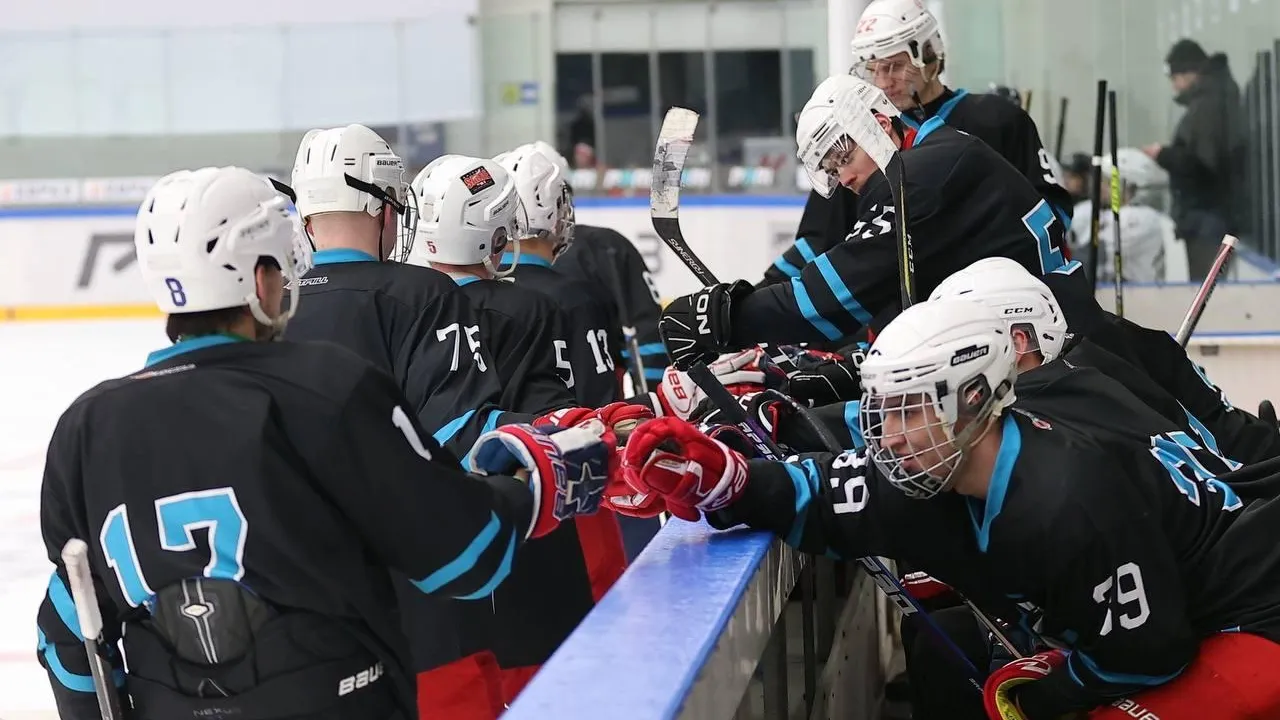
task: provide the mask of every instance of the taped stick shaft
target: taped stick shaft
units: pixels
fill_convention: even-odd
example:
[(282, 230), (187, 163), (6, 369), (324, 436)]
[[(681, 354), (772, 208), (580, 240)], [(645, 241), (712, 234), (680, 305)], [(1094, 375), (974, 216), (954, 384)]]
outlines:
[(1102, 159), (1105, 123), (1105, 111), (1107, 95), (1107, 80), (1098, 80), (1095, 122), (1095, 131), (1093, 151), (1090, 194), (1091, 198), (1091, 210), (1089, 275), (1095, 292), (1098, 286), (1098, 269), (1101, 251), (1099, 233), (1099, 226), (1101, 209)]
[(1175, 337), (1179, 345), (1185, 348), (1200, 319), (1228, 261), (1237, 246), (1238, 238), (1229, 234), (1223, 237), (1220, 249), (1206, 277), (1194, 298), (1182, 323)]
[(1113, 278), (1115, 301), (1115, 314), (1119, 317), (1124, 318), (1124, 306), (1123, 287), (1124, 283), (1121, 217), (1122, 189), (1118, 160), (1117, 93), (1113, 90), (1108, 92), (1109, 119), (1110, 125), (1110, 151), (1111, 161), (1110, 184), (1110, 202), (1113, 221), (1114, 244), (1113, 251)]
[(113, 670), (101, 654), (99, 645), (103, 623), (89, 566), (87, 543), (74, 537), (63, 546), (61, 557), (68, 579), (69, 589), (75, 606), (80, 632), (83, 638), (85, 649), (102, 720), (122, 720), (124, 716), (120, 707), (118, 694), (112, 681)]

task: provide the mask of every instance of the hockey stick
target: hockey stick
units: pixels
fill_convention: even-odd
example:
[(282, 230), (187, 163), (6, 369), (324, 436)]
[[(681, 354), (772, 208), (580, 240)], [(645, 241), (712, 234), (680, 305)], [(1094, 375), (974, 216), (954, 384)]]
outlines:
[(1069, 98), (1066, 96), (1062, 96), (1060, 102), (1058, 122), (1056, 134), (1056, 138), (1055, 157), (1062, 163), (1065, 142), (1066, 124), (1066, 120), (1069, 103)]
[[(698, 114), (688, 109), (672, 107), (666, 115), (657, 140), (651, 185), (651, 219), (656, 232), (663, 241), (704, 285), (718, 284), (718, 279), (690, 249), (681, 232), (678, 211), (681, 175), (698, 121)], [(936, 624), (916, 599), (912, 597), (878, 557), (870, 556), (856, 559), (886, 597), (905, 616), (920, 615), (924, 628), (949, 650), (964, 667), (968, 680), (977, 692), (982, 693), (982, 676), (969, 658)], [(707, 395), (711, 403), (755, 444), (762, 457), (781, 462), (784, 453), (757, 422), (751, 418), (704, 364), (698, 363), (688, 371), (689, 376)], [(911, 250), (904, 222), (900, 222), (900, 256), (904, 277), (912, 277)], [(868, 143), (867, 151), (874, 159), (887, 161), (883, 147)], [(895, 158), (897, 149), (876, 126), (876, 130)], [(903, 176), (898, 158), (899, 178)]]
[(631, 356), (631, 361), (628, 365), (632, 376), (634, 394), (642, 395), (648, 392), (644, 365), (640, 357), (636, 328), (627, 321), (631, 318), (626, 305), (625, 297), (617, 267), (617, 252), (615, 248), (609, 246), (606, 250), (610, 260), (607, 269), (614, 293), (614, 298), (619, 312), (624, 341)]
[(1099, 228), (1101, 205), (1101, 170), (1104, 134), (1105, 109), (1107, 96), (1107, 80), (1099, 80), (1095, 124), (1094, 150), (1092, 158), (1092, 185), (1090, 189), (1091, 205), (1090, 246), (1090, 256), (1089, 275), (1095, 293), (1098, 286), (1098, 268), (1101, 251), (1100, 247)]
[(1203, 313), (1229, 258), (1235, 250), (1238, 240), (1235, 236), (1229, 234), (1223, 236), (1220, 249), (1207, 275), (1193, 300), (1175, 337), (1181, 347), (1186, 348), (1190, 338)]
[(1119, 317), (1124, 318), (1122, 252), (1121, 223), (1120, 216), (1122, 188), (1120, 172), (1118, 166), (1117, 93), (1113, 90), (1108, 92), (1111, 167), (1110, 178), (1110, 196), (1114, 236), (1113, 261), (1113, 279), (1115, 299), (1115, 314)]
[(112, 681), (112, 670), (99, 651), (103, 623), (90, 571), (88, 559), (88, 545), (82, 540), (74, 537), (63, 546), (61, 556), (69, 581), (69, 589), (73, 599), (92, 676), (94, 692), (97, 699), (102, 720), (122, 720), (124, 716), (121, 709), (117, 692)]

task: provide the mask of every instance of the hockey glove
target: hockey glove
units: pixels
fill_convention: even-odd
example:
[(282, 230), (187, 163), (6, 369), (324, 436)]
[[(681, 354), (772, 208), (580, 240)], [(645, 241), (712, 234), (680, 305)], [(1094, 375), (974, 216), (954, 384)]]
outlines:
[(637, 492), (658, 494), (664, 498), (669, 512), (676, 517), (690, 521), (697, 521), (702, 513), (714, 512), (730, 505), (740, 496), (746, 485), (748, 474), (747, 462), (741, 454), (704, 435), (687, 422), (672, 418), (659, 418), (640, 427), (631, 438), (624, 455), (624, 471), (629, 482)]
[(711, 364), (722, 353), (733, 349), (730, 344), (733, 306), (752, 292), (752, 287), (743, 280), (730, 284), (709, 285), (693, 294), (676, 298), (665, 309), (658, 323), (659, 334), (674, 366), (680, 370), (687, 370), (699, 362)]
[(801, 370), (789, 376), (789, 391), (792, 396), (813, 406), (820, 406), (837, 402), (859, 400), (862, 394), (859, 369), (865, 357), (865, 351), (859, 349), (840, 360), (830, 361), (807, 370)]
[(542, 537), (555, 529), (561, 521), (580, 515), (592, 515), (599, 509), (608, 478), (617, 472), (619, 463), (614, 434), (597, 418), (573, 429), (541, 428), (526, 424), (507, 425), (480, 435), (470, 454), (472, 470), (477, 473), (510, 475), (523, 468), (529, 472), (528, 482), (534, 501), (531, 522), (525, 539)]
[(652, 410), (643, 405), (620, 402), (615, 402), (598, 409), (584, 408), (568, 408), (554, 411), (533, 419), (533, 426), (541, 428), (553, 427), (564, 428), (576, 427), (594, 419), (599, 420), (614, 433), (620, 446), (625, 444), (628, 436), (639, 424), (653, 418), (654, 414)]
[(605, 506), (619, 514), (645, 519), (655, 517), (668, 510), (664, 498), (656, 493), (648, 493), (637, 491), (633, 485), (635, 471), (624, 466), (618, 476), (610, 480), (605, 493)]
[[(755, 392), (737, 398), (739, 406), (751, 417), (755, 418), (776, 443), (779, 439), (780, 429), (784, 420), (795, 412), (792, 407), (778, 398), (773, 392)], [(704, 430), (709, 432), (711, 426), (733, 425), (732, 421), (725, 419), (721, 410), (707, 402), (701, 408), (697, 418)]]
[(1014, 689), (1023, 684), (1044, 679), (1065, 663), (1065, 654), (1059, 650), (1051, 650), (1028, 657), (1015, 660), (994, 671), (985, 682), (983, 694), (985, 709), (990, 720), (1028, 720), (1027, 716), (1020, 708), (1014, 696)]
[[(759, 347), (722, 355), (707, 367), (732, 395), (739, 396), (759, 392), (769, 387), (781, 387), (785, 382), (785, 376)], [(688, 420), (695, 415), (705, 412), (706, 395), (685, 373), (669, 366), (656, 392), (663, 416), (673, 416)]]

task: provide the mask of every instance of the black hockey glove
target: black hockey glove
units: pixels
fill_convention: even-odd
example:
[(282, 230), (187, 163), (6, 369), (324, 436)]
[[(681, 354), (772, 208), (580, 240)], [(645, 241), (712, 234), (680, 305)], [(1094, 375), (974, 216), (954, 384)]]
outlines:
[(743, 280), (734, 283), (708, 286), (693, 294), (676, 298), (667, 306), (658, 322), (659, 334), (674, 366), (679, 370), (686, 371), (697, 363), (712, 363), (722, 353), (733, 349), (730, 344), (733, 305), (752, 292), (752, 287)]
[(860, 400), (862, 393), (859, 370), (861, 364), (865, 358), (865, 351), (856, 348), (842, 359), (830, 361), (809, 369), (795, 372), (789, 376), (789, 394), (798, 400), (809, 403), (813, 407), (839, 402)]

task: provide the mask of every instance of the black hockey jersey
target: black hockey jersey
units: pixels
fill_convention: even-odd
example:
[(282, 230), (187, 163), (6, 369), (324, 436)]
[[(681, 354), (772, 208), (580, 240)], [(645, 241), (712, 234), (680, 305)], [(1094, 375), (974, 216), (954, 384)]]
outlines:
[[(901, 153), (906, 176), (907, 221), (914, 252), (916, 291), (923, 298), (949, 275), (984, 257), (1011, 257), (1039, 276), (1063, 265), (1064, 228), (1048, 204), (1018, 172), (983, 142), (933, 119), (922, 126), (912, 148)], [(757, 289), (734, 309), (732, 342), (739, 348), (762, 342), (781, 343), (839, 341), (870, 325), (874, 317), (899, 306), (896, 213), (888, 182), (879, 173), (864, 187), (860, 232), (817, 257), (788, 282)]]
[(482, 280), (473, 276), (459, 276), (454, 279), (474, 308), (486, 312), (487, 324), (482, 335), (495, 360), (503, 391), (500, 403), (502, 408), (537, 416), (556, 409), (575, 406), (575, 398), (557, 372), (555, 350), (552, 342), (556, 330), (565, 324), (560, 312), (551, 299), (538, 292), (517, 286), (509, 280)]
[[(1000, 608), (987, 605), (993, 594), (1042, 609), (1042, 633), (1070, 650), (1067, 669), (1023, 688), (1019, 698), (1032, 717), (1047, 717), (1097, 706), (1112, 698), (1174, 678), (1193, 658), (1202, 639), (1215, 632), (1239, 630), (1280, 641), (1280, 555), (1274, 551), (1280, 500), (1261, 500), (1246, 504), (1225, 484), (1203, 473), (1193, 450), (1177, 443), (1108, 442), (1038, 416), (1012, 411), (1000, 421), (1001, 449), (985, 500), (948, 494), (925, 501), (908, 499), (870, 466), (862, 452), (804, 456), (785, 464), (753, 460), (743, 498), (712, 520), (718, 527), (741, 522), (775, 532), (797, 548), (849, 558), (878, 553), (901, 559), (950, 584), (986, 611), (1001, 617)], [(985, 578), (989, 589), (972, 585)]]
[(314, 252), (315, 268), (301, 279), (299, 308), (286, 329), (286, 338), (334, 342), (353, 351), (393, 377), (406, 394), (419, 421), (439, 443), (461, 458), (481, 433), (496, 426), (530, 419), (505, 413), (500, 407), (503, 390), (491, 350), (483, 341), (487, 324), (483, 313), (473, 308), (449, 277), (433, 269), (398, 263), (377, 262), (367, 253), (346, 249)]
[[(621, 324), (635, 328), (637, 348), (648, 384), (653, 387), (661, 380), (669, 360), (657, 330), (657, 322), (661, 312), (661, 300), (644, 257), (630, 240), (614, 229), (585, 225), (575, 225), (575, 240), (554, 265), (554, 269), (596, 287), (599, 302), (617, 306)], [(623, 346), (619, 356), (625, 362), (630, 362), (631, 349)]]
[(1091, 284), (1078, 261), (1073, 261), (1043, 277), (1063, 311), (1071, 334), (1084, 338), (1143, 372), (1156, 385), (1165, 390), (1216, 437), (1223, 455), (1247, 465), (1280, 455), (1280, 433), (1275, 426), (1231, 404), (1220, 389), (1213, 385), (1170, 334), (1162, 330), (1149, 329), (1105, 311), (1096, 301)]
[[(575, 395), (579, 404), (585, 407), (600, 407), (620, 399), (620, 386), (615, 359), (619, 344), (620, 325), (612, 302), (602, 302), (590, 285), (558, 272), (543, 258), (522, 252), (511, 276), (517, 285), (531, 289), (550, 297), (567, 323), (553, 339), (557, 366), (565, 383)], [(509, 253), (502, 257), (503, 267), (509, 266), (514, 256)]]
[[(503, 580), (531, 522), (532, 498), (525, 484), (512, 478), (466, 476), (420, 427), (400, 390), (390, 378), (347, 350), (323, 343), (252, 343), (216, 334), (192, 339), (151, 354), (143, 371), (98, 385), (75, 401), (59, 420), (49, 447), (41, 492), (41, 524), (47, 554), (57, 567), (38, 615), (40, 661), (49, 671), (62, 718), (99, 718), (60, 550), (71, 537), (86, 540), (109, 648), (120, 639), (121, 622), (130, 624), (122, 640), (134, 693), (147, 683), (166, 683), (170, 660), (145, 653), (146, 626), (157, 593), (188, 577), (222, 578), (241, 583), (291, 623), (292, 631), (255, 634), (262, 677), (331, 663), (357, 648), (346, 674), (353, 677), (378, 663), (401, 685), (405, 708), (413, 708), (412, 686), (405, 680), (406, 650), (387, 567), (403, 572), (423, 592), (463, 598), (484, 597)], [(312, 687), (292, 704), (300, 710), (314, 707), (312, 696), (336, 702), (336, 694), (317, 696)], [(327, 646), (321, 651), (291, 639), (304, 628)]]
[[(904, 112), (901, 117), (908, 127), (919, 129), (930, 119), (937, 118), (952, 127), (980, 139), (1016, 168), (1049, 204), (1064, 230), (1069, 229), (1074, 203), (1055, 175), (1033, 120), (1018, 106), (992, 94), (971, 94), (964, 90), (946, 90), (937, 98), (924, 106), (923, 111)], [(764, 284), (782, 283), (799, 276), (805, 265), (838, 243), (857, 234), (854, 223), (864, 219), (865, 213), (855, 194), (843, 187), (838, 187), (830, 199), (810, 191), (796, 235), (796, 242), (765, 273)]]

